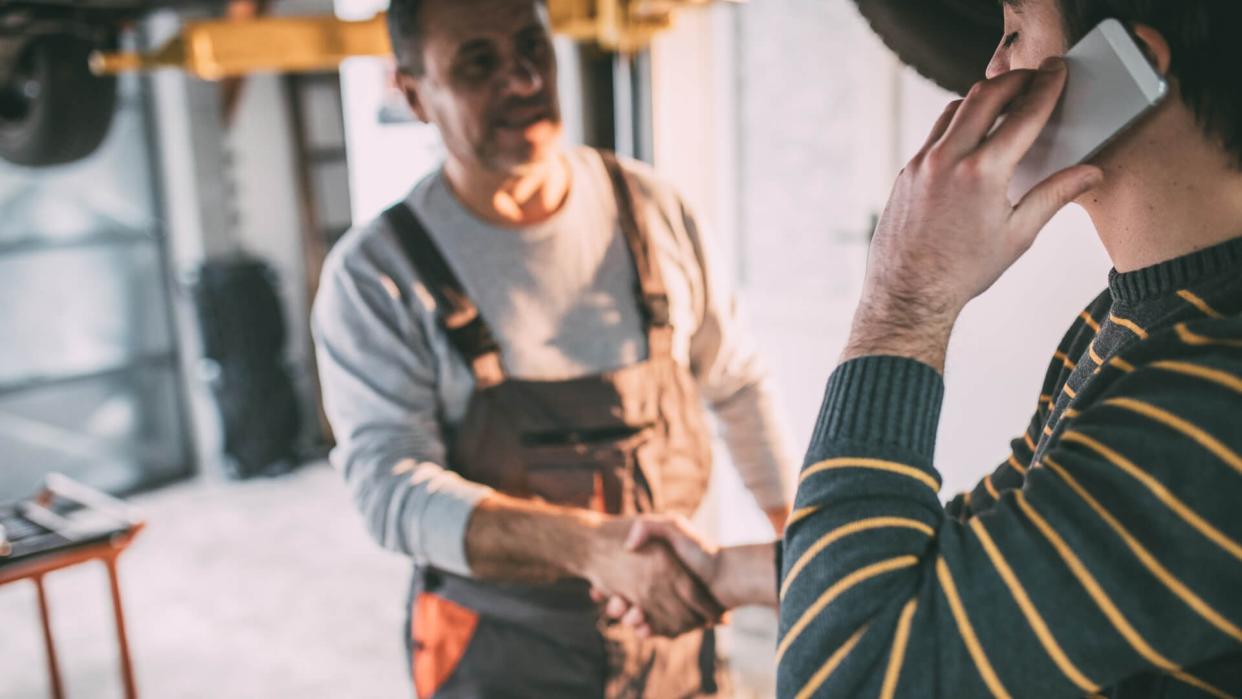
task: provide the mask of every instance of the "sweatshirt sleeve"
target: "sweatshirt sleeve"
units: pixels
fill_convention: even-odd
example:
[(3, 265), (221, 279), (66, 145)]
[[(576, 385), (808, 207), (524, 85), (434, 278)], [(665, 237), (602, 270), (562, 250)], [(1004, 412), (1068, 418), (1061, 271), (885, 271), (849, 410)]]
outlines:
[(311, 317), (325, 410), (338, 442), (330, 460), (343, 475), (369, 532), (382, 547), (411, 556), (416, 562), (463, 575), (470, 574), (464, 548), (465, 529), (474, 507), (491, 489), (465, 480), (446, 468), (446, 450), (437, 411), (435, 359), (417, 322), (411, 322), (395, 283), (370, 266), (351, 267), (341, 255), (328, 260)]

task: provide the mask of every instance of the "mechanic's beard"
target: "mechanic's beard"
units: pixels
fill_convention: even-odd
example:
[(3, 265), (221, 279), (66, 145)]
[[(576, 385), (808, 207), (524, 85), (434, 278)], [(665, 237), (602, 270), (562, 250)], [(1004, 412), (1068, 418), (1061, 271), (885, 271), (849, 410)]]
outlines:
[[(559, 105), (553, 99), (547, 107), (548, 115), (544, 120), (550, 124), (554, 132), (544, 140), (535, 141), (523, 140), (518, 145), (501, 146), (499, 134), (503, 127), (498, 119), (491, 120), (482, 139), (475, 150), (476, 159), (488, 170), (499, 172), (518, 170), (542, 160), (554, 146), (561, 136), (562, 123)], [(527, 100), (542, 106), (550, 100), (542, 97), (537, 100)]]

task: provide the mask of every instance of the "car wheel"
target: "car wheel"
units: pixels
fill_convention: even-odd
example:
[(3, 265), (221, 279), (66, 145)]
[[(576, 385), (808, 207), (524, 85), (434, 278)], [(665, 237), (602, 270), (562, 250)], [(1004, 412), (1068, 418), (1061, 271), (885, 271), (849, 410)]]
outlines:
[(17, 54), (16, 63), (0, 87), (0, 157), (18, 165), (41, 166), (68, 163), (87, 156), (97, 148), (108, 133), (117, 101), (115, 76), (95, 76), (89, 69), (89, 56), (99, 45), (86, 39), (66, 34), (56, 34), (32, 38)]

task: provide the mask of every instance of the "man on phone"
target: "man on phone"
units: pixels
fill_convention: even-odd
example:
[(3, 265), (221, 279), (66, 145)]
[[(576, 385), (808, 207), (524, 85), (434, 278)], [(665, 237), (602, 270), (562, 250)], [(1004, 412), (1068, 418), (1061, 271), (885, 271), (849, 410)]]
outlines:
[(784, 475), (792, 465), (775, 416), (766, 372), (740, 325), (727, 279), (710, 271), (710, 242), (681, 198), (644, 166), (592, 150), (564, 148), (547, 11), (540, 0), (392, 0), (388, 17), (403, 90), (417, 117), (439, 129), (448, 153), (444, 164), (380, 219), (350, 232), (329, 255), (313, 314), (326, 411), (339, 441), (332, 458), (352, 489), (369, 529), (384, 547), (412, 556), (415, 567), (407, 639), (419, 697), (692, 697), (720, 693), (712, 631), (697, 630), (674, 639), (642, 639), (620, 625), (604, 625), (590, 585), (649, 607), (657, 629), (669, 634), (715, 621), (721, 612), (711, 595), (664, 547), (626, 551), (631, 516), (644, 512), (691, 513), (703, 497), (712, 464), (704, 403), (713, 410), (743, 480), (779, 529), (788, 512)]
[[(1242, 4), (1232, 0), (1004, 0), (1005, 33), (983, 81), (943, 113), (924, 146), (900, 175), (875, 235), (865, 287), (842, 363), (831, 377), (781, 551), (778, 691), (781, 697), (1242, 696), (1242, 295), (1242, 41)], [(1106, 290), (1075, 317), (1048, 368), (1035, 413), (1008, 457), (974, 489), (941, 506), (939, 475), (932, 465), (949, 337), (962, 307), (989, 287), (1023, 254), (1052, 215), (1073, 201), (1086, 208), (1115, 266)], [(1059, 55), (1110, 16), (1124, 22), (1170, 87), (1170, 97), (1090, 162), (1055, 173), (1014, 205), (1007, 196), (1014, 170), (1049, 120), (1068, 78)], [(700, 543), (675, 519), (639, 524), (633, 542), (669, 541), (726, 604), (777, 601), (763, 547), (719, 551)], [(627, 620), (642, 628), (643, 610), (631, 608)]]

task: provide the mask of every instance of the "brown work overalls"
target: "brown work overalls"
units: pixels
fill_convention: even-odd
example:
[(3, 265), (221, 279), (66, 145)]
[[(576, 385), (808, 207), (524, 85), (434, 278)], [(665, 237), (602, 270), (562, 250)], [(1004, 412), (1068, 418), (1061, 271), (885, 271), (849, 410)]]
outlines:
[[(497, 343), (458, 279), (413, 212), (401, 203), (384, 214), (436, 304), (438, 317), (453, 346), (471, 368), (477, 383), (462, 423), (447, 433), (450, 467), (464, 477), (511, 495), (618, 514), (645, 512), (693, 513), (705, 492), (711, 465), (710, 441), (696, 384), (689, 371), (674, 360), (667, 291), (629, 179), (611, 153), (602, 155), (616, 194), (621, 228), (637, 272), (637, 294), (647, 330), (648, 360), (613, 371), (564, 381), (532, 381), (507, 378)], [(716, 695), (721, 692), (713, 631), (696, 631), (674, 639), (639, 640), (626, 627), (605, 621), (584, 580), (564, 580), (546, 585), (487, 583), (427, 568), (416, 569), (411, 591), (409, 644), (416, 692), (421, 699), (521, 697), (586, 697), (670, 699)]]

